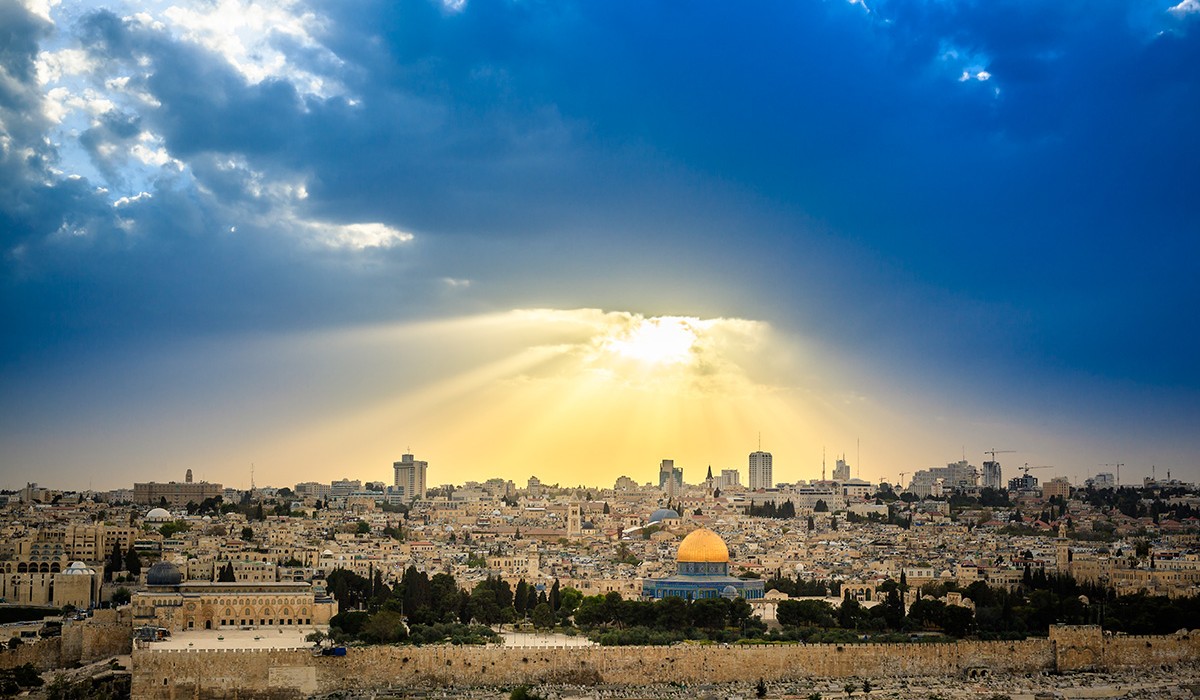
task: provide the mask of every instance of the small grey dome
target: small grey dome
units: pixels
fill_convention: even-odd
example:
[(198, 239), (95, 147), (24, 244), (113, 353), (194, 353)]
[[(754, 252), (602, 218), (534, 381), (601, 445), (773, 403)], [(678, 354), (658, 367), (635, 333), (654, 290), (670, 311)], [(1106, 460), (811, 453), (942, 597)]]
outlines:
[(183, 574), (174, 564), (167, 562), (157, 562), (151, 566), (147, 574), (147, 585), (156, 586), (170, 586), (179, 585), (183, 580)]
[(680, 517), (679, 513), (672, 509), (663, 508), (654, 511), (650, 516), (649, 521), (651, 524), (659, 522), (665, 519), (679, 519)]

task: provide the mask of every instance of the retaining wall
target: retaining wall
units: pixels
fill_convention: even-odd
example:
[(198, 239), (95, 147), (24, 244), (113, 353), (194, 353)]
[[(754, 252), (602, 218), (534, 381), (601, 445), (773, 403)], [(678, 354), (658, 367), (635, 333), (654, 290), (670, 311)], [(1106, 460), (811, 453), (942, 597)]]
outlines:
[(314, 657), (308, 650), (135, 650), (133, 654), (133, 696), (140, 698), (266, 698), (283, 700), (336, 691), (368, 691), (410, 686), (465, 687), (510, 686), (520, 684), (636, 685), (776, 681), (832, 677), (963, 676), (997, 673), (1059, 672), (1170, 667), (1200, 660), (1200, 634), (1145, 637), (1116, 637), (1103, 634), (1098, 627), (1055, 626), (1049, 638), (1009, 642), (962, 641), (954, 643), (722, 646), (521, 648), (432, 646), (424, 647), (385, 646), (350, 648), (346, 657)]

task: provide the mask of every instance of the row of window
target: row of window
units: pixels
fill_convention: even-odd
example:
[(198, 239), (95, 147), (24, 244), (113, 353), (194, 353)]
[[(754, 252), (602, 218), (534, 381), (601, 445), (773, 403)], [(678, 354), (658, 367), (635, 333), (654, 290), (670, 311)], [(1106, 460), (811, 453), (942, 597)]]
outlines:
[[(277, 620), (272, 618), (261, 618), (257, 620), (250, 618), (230, 618), (219, 620), (219, 626), (253, 626), (257, 624), (259, 626), (276, 626), (311, 625), (311, 618), (281, 618)], [(190, 629), (196, 629), (196, 620), (189, 619), (186, 626)], [(204, 629), (212, 629), (213, 620), (204, 620)]]

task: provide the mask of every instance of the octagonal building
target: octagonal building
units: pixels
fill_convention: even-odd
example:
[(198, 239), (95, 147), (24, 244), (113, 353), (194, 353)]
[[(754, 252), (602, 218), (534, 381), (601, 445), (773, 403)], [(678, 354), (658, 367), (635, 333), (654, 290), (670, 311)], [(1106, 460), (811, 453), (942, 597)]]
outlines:
[(762, 598), (764, 594), (764, 582), (757, 579), (742, 579), (729, 575), (729, 554), (727, 545), (719, 535), (707, 528), (699, 528), (686, 536), (680, 544), (677, 553), (677, 573), (669, 577), (643, 580), (643, 599), (660, 599), (668, 597), (679, 597), (687, 599), (726, 597), (742, 597), (748, 599)]

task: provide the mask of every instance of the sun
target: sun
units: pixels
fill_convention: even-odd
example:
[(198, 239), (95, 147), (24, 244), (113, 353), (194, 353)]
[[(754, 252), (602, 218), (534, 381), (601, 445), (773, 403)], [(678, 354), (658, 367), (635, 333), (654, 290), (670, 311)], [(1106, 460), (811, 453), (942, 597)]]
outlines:
[(620, 357), (649, 365), (673, 365), (688, 364), (694, 361), (693, 347), (697, 340), (697, 335), (688, 319), (680, 317), (657, 317), (646, 319), (638, 319), (635, 323), (618, 334), (606, 339), (603, 346), (607, 351)]

